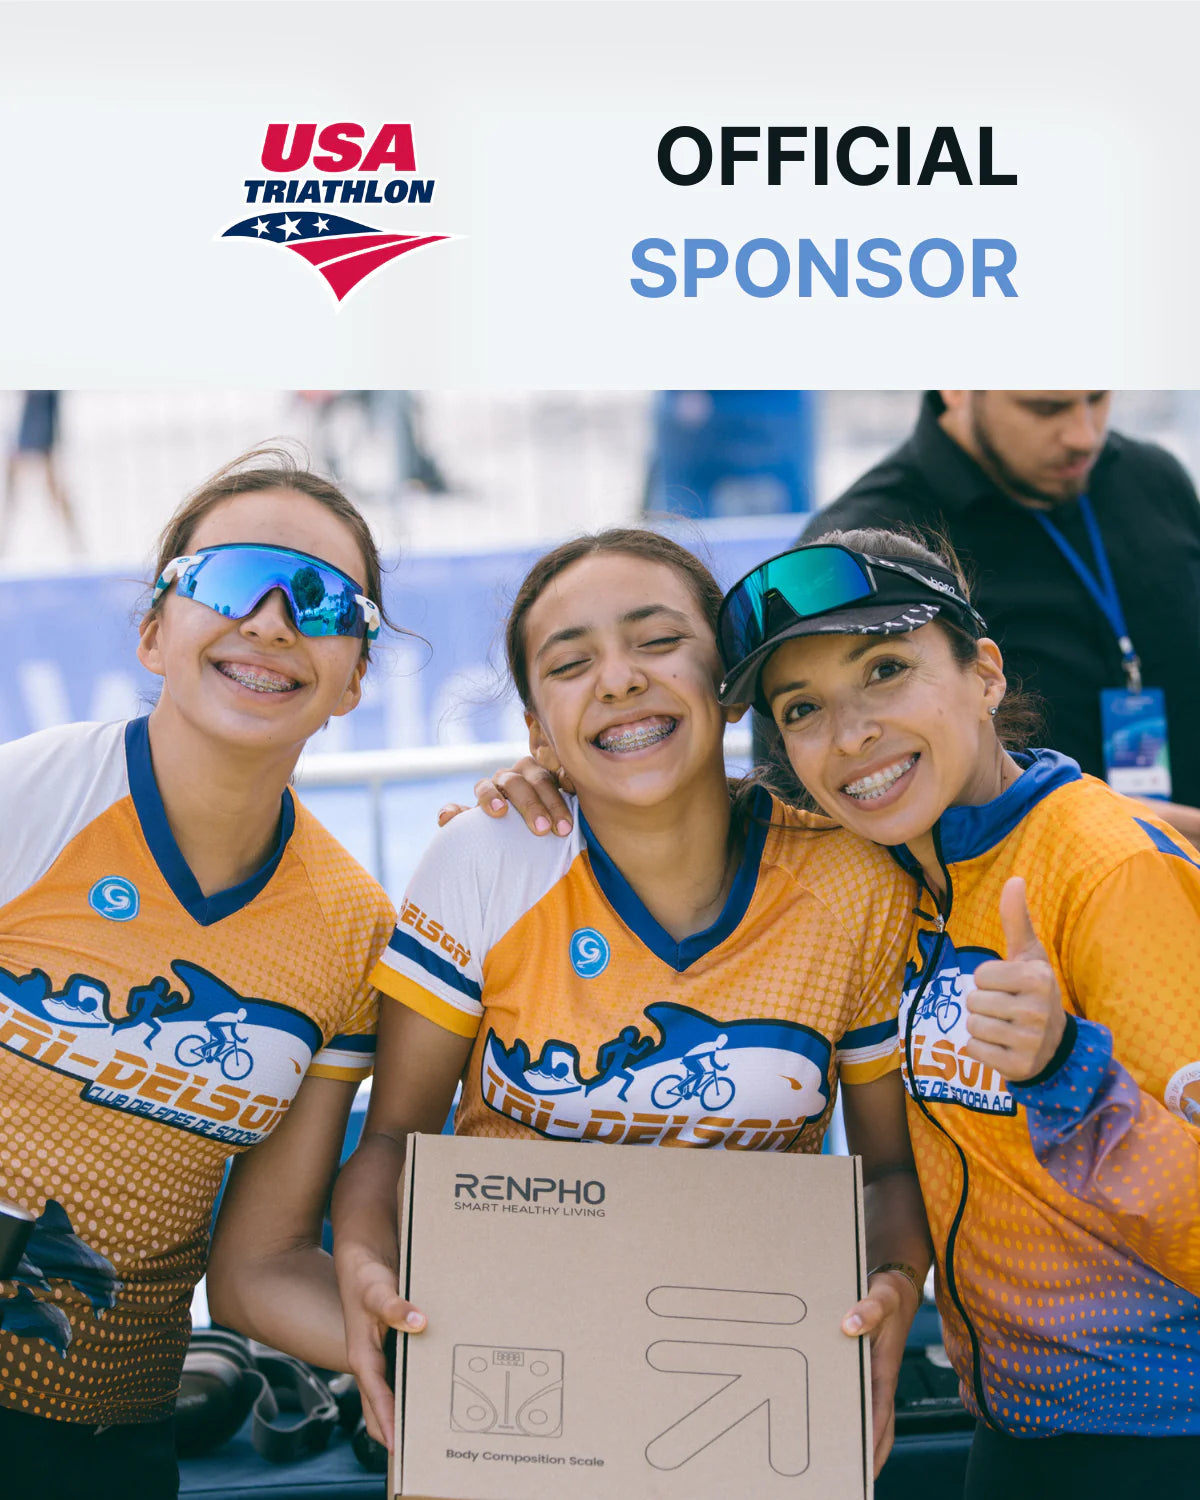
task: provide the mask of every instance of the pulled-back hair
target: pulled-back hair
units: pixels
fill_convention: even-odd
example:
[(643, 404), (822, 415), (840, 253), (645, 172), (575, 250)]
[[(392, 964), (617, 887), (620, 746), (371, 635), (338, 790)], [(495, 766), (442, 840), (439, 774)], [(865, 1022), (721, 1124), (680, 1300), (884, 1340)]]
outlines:
[(684, 579), (703, 617), (715, 633), (723, 592), (707, 567), (687, 549), (661, 534), (641, 528), (611, 528), (569, 540), (539, 559), (530, 569), (517, 592), (505, 626), (505, 645), (508, 670), (524, 707), (532, 707), (525, 634), (526, 616), (550, 582), (580, 559), (595, 555), (623, 555), (670, 567)]
[[(382, 620), (394, 631), (398, 628), (385, 612), (382, 589), (382, 568), (378, 548), (368, 524), (356, 506), (335, 483), (302, 466), (293, 453), (283, 446), (265, 445), (246, 452), (213, 474), (183, 500), (164, 528), (158, 542), (154, 578), (158, 579), (169, 561), (188, 552), (195, 532), (201, 521), (224, 501), (241, 495), (288, 489), (317, 501), (346, 525), (355, 539), (365, 564), (364, 586), (366, 595), (379, 606)], [(150, 616), (162, 607), (164, 595), (146, 611)], [(362, 656), (369, 659), (369, 642), (363, 635)]]

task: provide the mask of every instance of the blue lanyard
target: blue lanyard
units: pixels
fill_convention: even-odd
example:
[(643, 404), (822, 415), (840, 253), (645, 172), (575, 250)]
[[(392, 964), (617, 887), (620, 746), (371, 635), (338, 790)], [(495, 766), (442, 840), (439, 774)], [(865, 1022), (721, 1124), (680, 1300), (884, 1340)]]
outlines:
[(1099, 579), (1088, 567), (1077, 551), (1045, 513), (1036, 510), (1031, 513), (1060, 551), (1106, 619), (1116, 638), (1121, 653), (1127, 688), (1136, 693), (1142, 690), (1140, 663), (1128, 633), (1117, 589), (1089, 499), (1086, 494), (1080, 497), (1079, 504), (1095, 558)]

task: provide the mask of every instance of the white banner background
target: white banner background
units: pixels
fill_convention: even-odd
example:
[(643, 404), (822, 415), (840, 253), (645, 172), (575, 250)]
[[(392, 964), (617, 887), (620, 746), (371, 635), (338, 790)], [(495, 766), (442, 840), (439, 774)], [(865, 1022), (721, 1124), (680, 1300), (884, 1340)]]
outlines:
[[(287, 387), (641, 387), (1194, 386), (1200, 383), (1200, 281), (1191, 266), (1200, 212), (1194, 184), (1196, 5), (1163, 3), (444, 3), (11, 4), (0, 7), (0, 165), (8, 228), (0, 243), (0, 381), (11, 387), (214, 383)], [(340, 307), (313, 268), (277, 247), (217, 236), (248, 214), (243, 180), (266, 175), (258, 161), (267, 122), (300, 121), (412, 122), (419, 176), (437, 179), (432, 204), (337, 210), (389, 231), (460, 236), (402, 258), (367, 279)], [(680, 244), (687, 235), (720, 239), (733, 251), (750, 237), (811, 238), (831, 260), (834, 240), (889, 236), (907, 249), (925, 237), (1005, 237), (1018, 248), (1017, 299), (925, 298), (909, 287), (886, 301), (794, 290), (761, 301), (738, 291), (731, 272), (693, 298), (642, 299), (630, 289), (632, 245), (650, 235)], [(912, 127), (916, 161), (932, 125), (954, 125), (973, 164), (978, 126), (994, 126), (996, 170), (1019, 174), (1017, 187), (813, 186), (808, 165), (786, 166), (783, 186), (767, 188), (764, 163), (740, 168), (737, 186), (672, 187), (657, 171), (657, 141), (677, 124), (696, 125), (715, 137), (728, 124), (771, 125)]]

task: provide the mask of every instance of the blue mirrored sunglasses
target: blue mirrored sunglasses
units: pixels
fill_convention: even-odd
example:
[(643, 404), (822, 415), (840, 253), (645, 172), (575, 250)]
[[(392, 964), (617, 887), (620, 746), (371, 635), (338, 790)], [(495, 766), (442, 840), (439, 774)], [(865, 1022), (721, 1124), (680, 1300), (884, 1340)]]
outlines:
[(936, 603), (974, 636), (985, 634), (986, 624), (961, 592), (956, 578), (946, 570), (915, 562), (909, 563), (862, 554), (835, 544), (816, 543), (790, 551), (762, 564), (734, 585), (724, 599), (718, 620), (718, 643), (726, 669), (731, 669), (761, 647), (772, 634), (768, 617), (771, 600), (778, 597), (797, 621), (866, 602), (904, 604), (922, 600)]
[(267, 593), (280, 588), (286, 597), (298, 630), (307, 637), (346, 636), (374, 641), (379, 632), (382, 620), (378, 605), (365, 596), (357, 582), (328, 563), (293, 549), (250, 543), (228, 543), (179, 556), (167, 563), (153, 590), (152, 605), (175, 582), (177, 593), (232, 619), (241, 619), (253, 613)]

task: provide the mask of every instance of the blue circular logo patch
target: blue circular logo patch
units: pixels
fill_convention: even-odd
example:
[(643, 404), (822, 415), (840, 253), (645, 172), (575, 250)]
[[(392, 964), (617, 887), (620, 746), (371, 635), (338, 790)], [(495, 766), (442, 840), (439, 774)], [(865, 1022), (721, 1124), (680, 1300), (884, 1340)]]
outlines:
[(91, 907), (103, 917), (116, 921), (128, 921), (137, 916), (140, 903), (139, 892), (130, 881), (122, 877), (110, 876), (100, 880), (91, 889), (88, 899)]
[(610, 947), (604, 936), (594, 928), (576, 929), (571, 938), (569, 951), (572, 965), (576, 973), (585, 978), (597, 977), (607, 967), (610, 957)]

